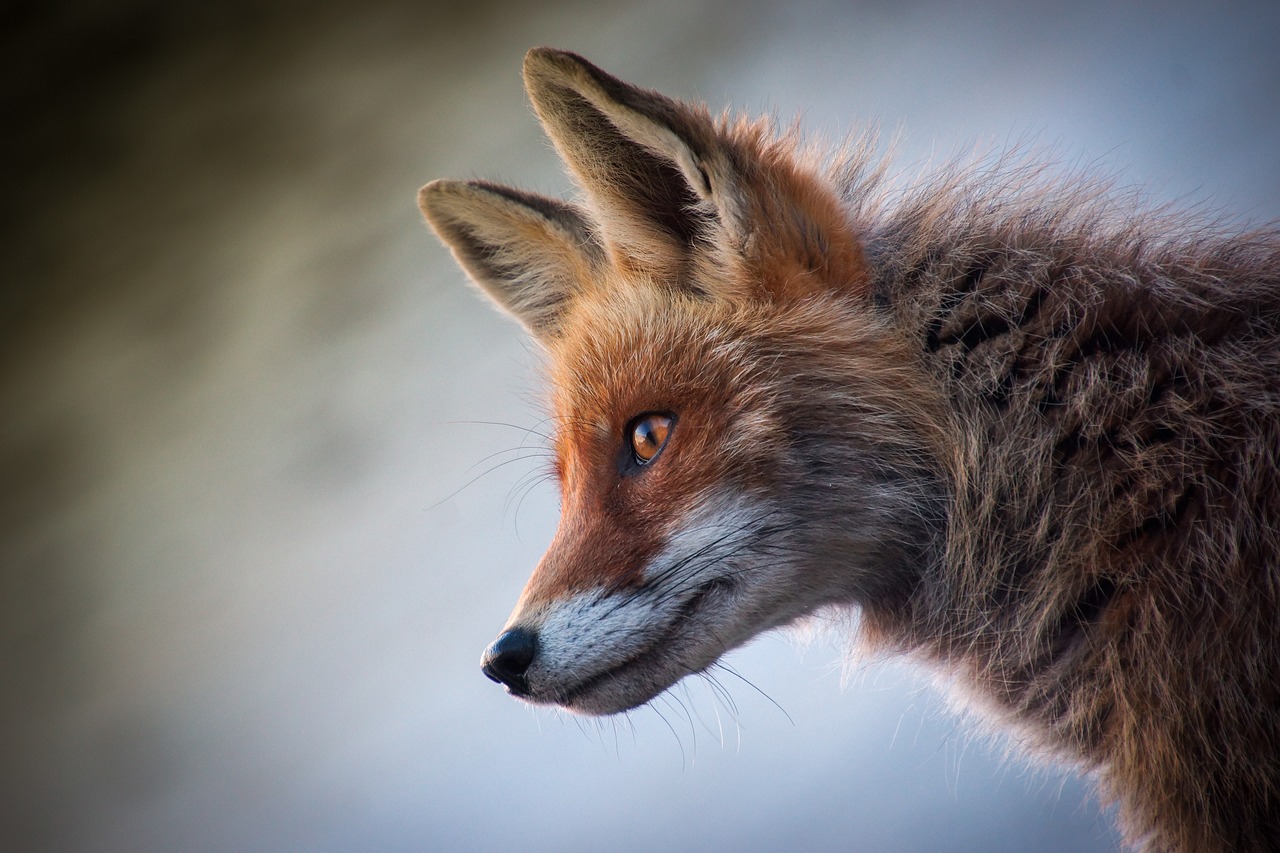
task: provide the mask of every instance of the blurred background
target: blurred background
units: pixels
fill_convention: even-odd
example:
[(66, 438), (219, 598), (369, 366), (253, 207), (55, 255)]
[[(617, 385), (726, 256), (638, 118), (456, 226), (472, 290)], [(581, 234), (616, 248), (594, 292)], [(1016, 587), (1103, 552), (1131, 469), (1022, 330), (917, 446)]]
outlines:
[(557, 504), (540, 452), (537, 353), (515, 327), (482, 303), (419, 219), (414, 193), (427, 179), (485, 177), (552, 194), (571, 192), (523, 97), (518, 69), (525, 49), (543, 43), (577, 50), (624, 78), (680, 97), (803, 118), (810, 131), (835, 137), (876, 124), (903, 137), (896, 160), (907, 176), (962, 150), (1022, 144), (1050, 151), (1063, 170), (1092, 167), (1148, 189), (1153, 201), (1203, 205), (1255, 222), (1280, 218), (1280, 8), (1275, 3), (769, 2), (662, 0), (560, 2), (177, 3), (83, 2), (4, 5), (3, 279), (0, 283), (0, 849), (17, 851), (922, 850), (1106, 850), (1118, 843), (1107, 812), (1077, 775), (1018, 759), (1015, 744), (981, 735), (948, 710), (923, 671), (906, 664), (856, 660), (844, 671), (839, 632), (768, 635), (730, 657), (724, 701), (699, 679), (621, 720), (587, 721), (520, 705), (479, 675), (478, 664), (555, 527)]

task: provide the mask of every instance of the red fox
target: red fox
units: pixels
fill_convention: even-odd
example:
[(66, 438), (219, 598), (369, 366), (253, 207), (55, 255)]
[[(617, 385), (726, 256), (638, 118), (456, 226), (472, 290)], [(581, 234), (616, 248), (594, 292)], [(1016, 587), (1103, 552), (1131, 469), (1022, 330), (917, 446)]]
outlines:
[(579, 206), (480, 181), (429, 183), (419, 194), (424, 216), (472, 279), (541, 343), (549, 358), (562, 519), (500, 637), (483, 653), (482, 671), (520, 699), (599, 716), (637, 707), (759, 633), (831, 606), (860, 609), (863, 641), (934, 663), (1035, 750), (1093, 772), (1105, 797), (1117, 799), (1126, 839), (1151, 850), (1280, 850), (1280, 231), (1233, 232), (1112, 199), (1091, 184), (1047, 181), (1027, 167), (955, 170), (893, 192), (867, 146), (823, 161), (765, 120), (732, 119), (623, 83), (572, 53), (537, 48), (526, 56), (523, 79), (538, 116), (586, 198)]

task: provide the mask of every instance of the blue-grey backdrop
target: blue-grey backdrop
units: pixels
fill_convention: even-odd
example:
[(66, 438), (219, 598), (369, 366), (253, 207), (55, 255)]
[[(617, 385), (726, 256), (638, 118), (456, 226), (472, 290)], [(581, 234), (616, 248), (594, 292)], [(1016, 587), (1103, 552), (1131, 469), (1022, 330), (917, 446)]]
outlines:
[(523, 98), (518, 69), (525, 49), (541, 43), (577, 50), (628, 80), (714, 105), (801, 116), (810, 131), (835, 137), (874, 125), (901, 137), (896, 161), (907, 176), (961, 151), (1018, 145), (1052, 154), (1061, 169), (1098, 169), (1149, 189), (1153, 201), (1200, 205), (1258, 221), (1280, 218), (1280, 6), (1260, 3), (790, 2), (695, 0), (313, 4), (83, 2), (57, 12), (7, 12), (4, 59), (7, 112), (6, 274), (0, 300), (0, 849), (80, 851), (753, 850), (1086, 850), (1115, 846), (1109, 815), (1070, 770), (1029, 766), (1011, 742), (974, 734), (911, 664), (843, 660), (839, 629), (767, 636), (729, 658), (728, 703), (700, 681), (619, 721), (594, 723), (519, 705), (481, 677), (476, 666), (555, 526), (556, 494), (544, 477), (536, 349), (473, 293), (416, 213), (415, 190), (432, 177), (488, 177), (555, 194), (571, 191)]

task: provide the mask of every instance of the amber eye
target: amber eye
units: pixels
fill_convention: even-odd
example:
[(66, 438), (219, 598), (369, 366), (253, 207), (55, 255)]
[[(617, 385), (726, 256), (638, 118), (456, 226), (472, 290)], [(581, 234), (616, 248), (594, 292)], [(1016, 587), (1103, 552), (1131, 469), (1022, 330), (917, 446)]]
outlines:
[(667, 440), (673, 423), (673, 417), (658, 413), (649, 413), (638, 417), (632, 423), (630, 429), (630, 439), (634, 456), (637, 463), (643, 465), (655, 458)]

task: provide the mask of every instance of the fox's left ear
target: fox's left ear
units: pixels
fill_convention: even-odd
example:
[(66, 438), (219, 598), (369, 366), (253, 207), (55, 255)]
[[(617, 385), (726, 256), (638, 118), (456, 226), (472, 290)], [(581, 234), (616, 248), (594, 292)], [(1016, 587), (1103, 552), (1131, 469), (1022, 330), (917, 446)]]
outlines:
[[(762, 286), (768, 295), (792, 295), (835, 284), (851, 291), (866, 290), (867, 273), (862, 249), (834, 193), (817, 175), (798, 164), (789, 145), (772, 144), (758, 128), (720, 129), (706, 111), (620, 81), (573, 53), (537, 47), (527, 54), (524, 66), (526, 88), (543, 125), (574, 176), (594, 203), (603, 239), (614, 263), (624, 268), (634, 262), (647, 269), (663, 271), (678, 279), (690, 262), (705, 264), (722, 274), (697, 276), (704, 287), (714, 285), (726, 297), (750, 296)], [(739, 269), (746, 275), (724, 274)]]
[(593, 229), (575, 207), (564, 202), (482, 181), (435, 181), (421, 188), (418, 201), (425, 218), (475, 283), (501, 307), (521, 321), (539, 339), (548, 339), (556, 335), (567, 300), (597, 273), (605, 258)]

